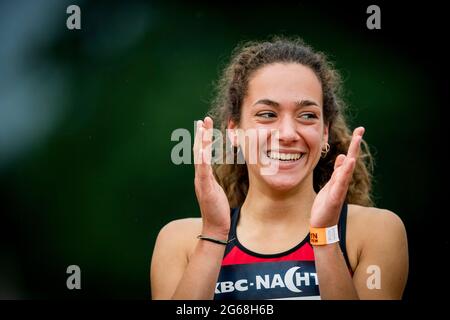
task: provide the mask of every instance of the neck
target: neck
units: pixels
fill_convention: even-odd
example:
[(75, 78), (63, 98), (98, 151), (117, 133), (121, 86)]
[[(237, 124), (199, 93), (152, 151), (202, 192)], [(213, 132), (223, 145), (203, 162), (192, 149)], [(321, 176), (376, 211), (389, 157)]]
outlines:
[(287, 191), (275, 191), (264, 183), (259, 183), (255, 181), (250, 181), (250, 186), (245, 200), (241, 209), (241, 219), (249, 221), (253, 224), (266, 225), (282, 225), (300, 221), (305, 223), (309, 223), (310, 213), (316, 194), (313, 187), (313, 178), (312, 173), (304, 179), (299, 185), (292, 189)]

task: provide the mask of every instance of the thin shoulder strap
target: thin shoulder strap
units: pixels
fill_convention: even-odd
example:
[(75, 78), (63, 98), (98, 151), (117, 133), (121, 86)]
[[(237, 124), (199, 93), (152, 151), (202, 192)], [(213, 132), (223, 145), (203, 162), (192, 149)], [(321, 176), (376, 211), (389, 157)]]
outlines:
[(339, 241), (340, 247), (346, 262), (348, 268), (351, 270), (351, 266), (348, 257), (346, 247), (346, 233), (347, 215), (348, 207), (347, 203), (344, 203), (341, 212), (338, 225)]
[[(236, 237), (236, 228), (239, 217), (240, 210), (240, 206), (236, 208), (231, 208), (230, 212), (231, 218), (231, 222), (228, 240), (235, 239)], [(228, 254), (235, 245), (235, 241), (231, 241), (231, 242), (227, 244), (224, 255), (224, 257)]]

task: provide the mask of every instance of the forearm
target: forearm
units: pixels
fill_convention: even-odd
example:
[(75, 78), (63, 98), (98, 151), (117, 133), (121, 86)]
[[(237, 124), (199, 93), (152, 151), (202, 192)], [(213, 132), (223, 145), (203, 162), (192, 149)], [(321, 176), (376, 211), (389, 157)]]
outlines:
[(331, 244), (320, 246), (313, 246), (314, 251), (317, 275), (319, 280), (319, 286), (321, 298), (325, 300), (335, 299), (348, 300), (359, 299), (357, 292), (353, 283), (352, 278), (348, 269), (343, 255), (338, 243)]
[(213, 299), (215, 288), (225, 249), (225, 245), (216, 244), (208, 241), (200, 240), (197, 245), (193, 253), (182, 277), (172, 298), (178, 300), (208, 300)]

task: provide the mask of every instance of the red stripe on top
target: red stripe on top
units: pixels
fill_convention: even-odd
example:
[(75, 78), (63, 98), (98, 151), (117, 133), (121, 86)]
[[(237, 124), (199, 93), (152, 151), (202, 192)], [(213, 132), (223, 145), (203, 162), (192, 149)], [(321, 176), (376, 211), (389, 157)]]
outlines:
[(264, 262), (289, 261), (314, 261), (314, 254), (313, 249), (309, 243), (305, 243), (302, 247), (291, 253), (284, 256), (273, 258), (264, 258), (256, 257), (246, 253), (240, 249), (235, 245), (230, 252), (223, 258), (222, 262), (222, 266), (240, 264), (246, 264)]

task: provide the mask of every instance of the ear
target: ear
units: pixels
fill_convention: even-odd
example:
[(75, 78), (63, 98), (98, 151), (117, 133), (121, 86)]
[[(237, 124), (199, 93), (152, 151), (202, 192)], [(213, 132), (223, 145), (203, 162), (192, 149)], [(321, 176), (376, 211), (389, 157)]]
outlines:
[(238, 135), (236, 129), (238, 129), (238, 125), (233, 120), (229, 119), (228, 121), (227, 130), (227, 135), (231, 142), (234, 147), (238, 147), (239, 143), (238, 142)]

